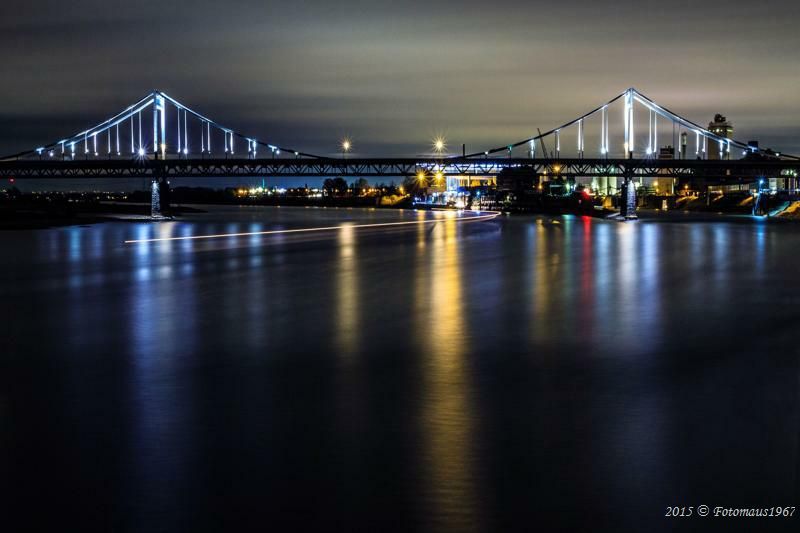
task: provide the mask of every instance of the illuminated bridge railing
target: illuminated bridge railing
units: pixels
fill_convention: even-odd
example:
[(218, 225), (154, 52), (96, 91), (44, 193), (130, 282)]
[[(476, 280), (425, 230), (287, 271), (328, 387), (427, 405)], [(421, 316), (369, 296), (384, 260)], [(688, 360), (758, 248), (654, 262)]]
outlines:
[(173, 159), (161, 160), (145, 159), (132, 161), (118, 160), (99, 160), (63, 161), (46, 159), (40, 160), (16, 160), (0, 162), (0, 178), (149, 178), (258, 177), (395, 177), (400, 178), (423, 175), (430, 178), (439, 173), (443, 176), (462, 176), (493, 177), (508, 169), (530, 176), (569, 177), (700, 177), (720, 179), (787, 175), (800, 172), (800, 160), (759, 159), (727, 160), (718, 161), (700, 160), (620, 159), (573, 159), (488, 158), (484, 159), (457, 158), (445, 159), (434, 158), (392, 159), (382, 158), (360, 159), (230, 159), (181, 160)]

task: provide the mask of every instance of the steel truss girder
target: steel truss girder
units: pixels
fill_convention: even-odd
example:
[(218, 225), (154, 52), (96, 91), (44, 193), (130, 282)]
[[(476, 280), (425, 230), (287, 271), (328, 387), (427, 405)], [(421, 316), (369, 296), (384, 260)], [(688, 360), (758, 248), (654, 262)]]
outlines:
[(800, 172), (800, 160), (718, 160), (602, 159), (459, 158), (445, 159), (423, 158), (373, 159), (214, 159), (162, 160), (144, 159), (122, 160), (16, 160), (0, 162), (0, 178), (53, 178), (76, 179), (164, 177), (180, 178), (225, 177), (411, 177), (422, 171), (428, 173), (441, 172), (446, 176), (494, 177), (506, 169), (522, 169), (534, 176), (595, 177), (629, 176), (634, 177), (694, 177), (719, 179), (780, 176), (783, 171)]

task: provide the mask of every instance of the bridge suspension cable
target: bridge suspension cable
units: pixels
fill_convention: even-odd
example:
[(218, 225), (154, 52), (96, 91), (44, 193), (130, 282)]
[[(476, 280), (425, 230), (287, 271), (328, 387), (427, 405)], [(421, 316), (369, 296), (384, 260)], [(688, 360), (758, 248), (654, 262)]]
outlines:
[[(176, 127), (177, 136), (174, 149), (178, 157), (187, 157), (190, 153), (190, 138), (192, 134), (192, 124), (200, 124), (199, 130), (194, 130), (195, 135), (200, 131), (200, 154), (211, 154), (212, 144), (212, 133), (216, 131), (221, 133), (225, 139), (226, 154), (234, 154), (234, 138), (244, 139), (248, 146), (248, 156), (253, 157), (257, 156), (257, 146), (263, 146), (268, 148), (273, 158), (284, 152), (299, 157), (323, 159), (324, 157), (260, 141), (224, 126), (193, 110), (161, 91), (153, 92), (129, 106), (119, 113), (92, 127), (73, 135), (43, 146), (1, 158), (0, 160), (18, 159), (32, 156), (45, 157), (55, 157), (57, 153), (63, 158), (75, 158), (75, 145), (82, 141), (86, 158), (99, 156), (97, 136), (105, 134), (107, 138), (107, 157), (113, 157), (111, 136), (115, 136), (117, 157), (123, 156), (121, 149), (120, 125), (129, 122), (130, 130), (130, 156), (144, 157), (149, 153), (167, 158), (167, 138), (168, 106), (177, 110)], [(144, 134), (142, 112), (149, 110), (153, 111), (153, 134), (151, 139)]]
[[(148, 154), (166, 159), (168, 147), (172, 157), (189, 158), (192, 143), (202, 157), (210, 156), (221, 135), (225, 157), (235, 154), (235, 139), (239, 137), (247, 146), (247, 158), (258, 158), (258, 147), (263, 146), (272, 158), (278, 158), (284, 151), (299, 157), (327, 160), (331, 158), (285, 148), (246, 136), (220, 124), (193, 110), (161, 91), (154, 91), (121, 112), (90, 128), (50, 144), (1, 158), (0, 161), (32, 157), (74, 159), (81, 143), (85, 159), (101, 157), (97, 136), (106, 134), (106, 158), (118, 157), (145, 158)], [(608, 159), (622, 147), (624, 158), (631, 158), (637, 155), (635, 111), (637, 104), (648, 111), (648, 136), (646, 144), (642, 143), (638, 153), (647, 157), (659, 157), (659, 117), (672, 125), (674, 156), (678, 158), (679, 140), (681, 157), (686, 157), (687, 137), (693, 133), (695, 137), (695, 157), (702, 159), (709, 157), (709, 149), (721, 159), (731, 157), (732, 149), (742, 150), (744, 154), (768, 152), (743, 142), (721, 136), (669, 110), (633, 88), (629, 88), (605, 103), (574, 119), (550, 130), (512, 144), (460, 156), (464, 158), (486, 157), (503, 151), (512, 158), (514, 148), (527, 144), (529, 157), (534, 158), (539, 152), (546, 157), (561, 157), (562, 136), (577, 132), (577, 139), (576, 146), (579, 159), (586, 157), (586, 134), (592, 135), (596, 132), (590, 119), (599, 120), (599, 150), (601, 158)], [(613, 146), (610, 132), (611, 108), (619, 100), (622, 104), (623, 140), (619, 143), (619, 133), (614, 139)], [(145, 138), (142, 113), (149, 110), (153, 111), (153, 131), (152, 140)], [(176, 125), (169, 124), (170, 130), (177, 133), (176, 142), (168, 144), (167, 121), (174, 108)], [(126, 146), (125, 130), (129, 130), (130, 154), (123, 154), (122, 146)], [(554, 152), (549, 150), (545, 141), (546, 137), (552, 137)], [(189, 140), (200, 131), (199, 142)], [(783, 153), (784, 158), (800, 159)], [(116, 145), (116, 155), (112, 149), (112, 144)]]
[(484, 151), (467, 154), (465, 157), (469, 158), (471, 157), (486, 156), (506, 151), (510, 148), (516, 148), (525, 144), (537, 141), (552, 135), (557, 139), (559, 130), (568, 128), (576, 123), (580, 120), (590, 117), (599, 111), (615, 102), (626, 95), (627, 90), (604, 104), (575, 119), (563, 124), (560, 126), (521, 141), (500, 147), (492, 148)]
[(696, 139), (696, 158), (706, 158), (710, 139), (713, 146), (718, 146), (720, 155), (729, 157), (732, 148), (740, 149), (745, 153), (763, 153), (764, 151), (749, 144), (719, 135), (687, 119), (660, 105), (634, 88), (629, 88), (605, 103), (570, 121), (542, 133), (505, 146), (492, 148), (484, 151), (467, 154), (467, 158), (484, 157), (503, 152), (511, 153), (511, 149), (524, 145), (529, 145), (529, 157), (535, 157), (535, 145), (542, 142), (546, 137), (553, 137), (556, 157), (560, 157), (561, 137), (571, 126), (576, 126), (578, 157), (584, 157), (586, 151), (585, 138), (587, 130), (587, 119), (599, 114), (599, 151), (601, 156), (608, 157), (612, 150), (609, 123), (609, 108), (618, 101), (622, 100), (623, 113), (622, 120), (623, 137), (621, 145), (626, 158), (635, 156), (637, 152), (635, 109), (637, 104), (648, 111), (648, 134), (647, 143), (640, 148), (639, 152), (647, 157), (657, 157), (659, 152), (658, 135), (660, 117), (667, 120), (673, 126), (673, 145), (677, 155), (677, 142), (682, 130), (695, 133)]

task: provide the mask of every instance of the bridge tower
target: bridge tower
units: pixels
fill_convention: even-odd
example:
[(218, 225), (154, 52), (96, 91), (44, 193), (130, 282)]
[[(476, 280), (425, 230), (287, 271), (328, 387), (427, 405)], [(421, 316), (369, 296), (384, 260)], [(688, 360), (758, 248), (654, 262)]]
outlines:
[[(162, 94), (157, 91), (153, 91), (153, 149), (154, 163), (158, 161), (160, 151), (162, 160), (166, 159), (165, 125), (165, 119), (166, 111), (165, 100)], [(151, 215), (154, 219), (160, 217), (169, 208), (168, 191), (168, 185), (166, 181), (166, 176), (160, 175), (158, 163), (156, 163), (153, 177), (151, 183)]]
[(624, 143), (626, 164), (624, 166), (622, 184), (620, 188), (620, 216), (627, 220), (634, 220), (638, 218), (636, 214), (636, 194), (635, 185), (633, 181), (633, 173), (631, 164), (629, 164), (633, 158), (634, 148), (634, 89), (630, 88), (624, 94)]
[(157, 90), (153, 94), (153, 152), (156, 160), (160, 151), (163, 160), (166, 154), (165, 131), (165, 99)]
[(685, 160), (687, 155), (688, 134), (685, 131), (680, 134), (680, 159)]
[(634, 90), (631, 88), (624, 93), (624, 141), (625, 157), (626, 159), (631, 158), (634, 150), (634, 136), (633, 132), (634, 118)]

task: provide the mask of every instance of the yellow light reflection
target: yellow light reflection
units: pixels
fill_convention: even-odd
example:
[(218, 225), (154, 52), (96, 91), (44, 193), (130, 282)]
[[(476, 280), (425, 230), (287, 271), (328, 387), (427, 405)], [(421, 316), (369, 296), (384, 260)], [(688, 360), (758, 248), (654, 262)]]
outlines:
[(356, 239), (355, 230), (352, 225), (343, 225), (339, 235), (339, 259), (337, 267), (337, 299), (336, 338), (340, 354), (350, 359), (357, 349), (357, 343), (358, 335), (356, 329), (359, 322), (359, 292), (356, 250)]
[(432, 230), (430, 250), (418, 249), (419, 258), (431, 259), (429, 276), (414, 276), (417, 280), (416, 294), (418, 306), (419, 325), (426, 333), (425, 337), (427, 358), (424, 362), (423, 380), (422, 433), (425, 440), (424, 465), (430, 480), (426, 485), (432, 491), (428, 496), (438, 516), (446, 517), (448, 527), (461, 531), (481, 529), (477, 501), (477, 483), (472, 465), (474, 451), (471, 445), (475, 428), (474, 408), (471, 404), (472, 391), (468, 366), (465, 360), (468, 341), (463, 319), (462, 277), (458, 245), (456, 219), (446, 217)]

